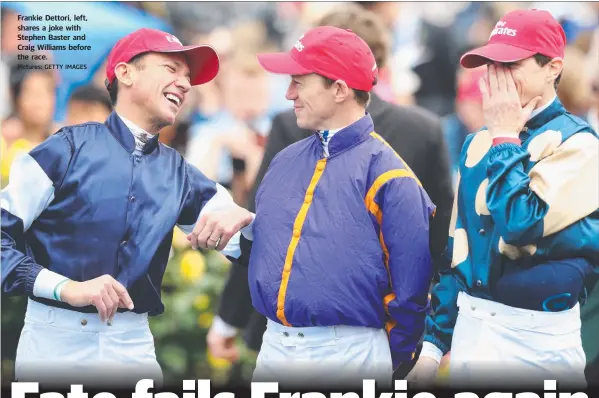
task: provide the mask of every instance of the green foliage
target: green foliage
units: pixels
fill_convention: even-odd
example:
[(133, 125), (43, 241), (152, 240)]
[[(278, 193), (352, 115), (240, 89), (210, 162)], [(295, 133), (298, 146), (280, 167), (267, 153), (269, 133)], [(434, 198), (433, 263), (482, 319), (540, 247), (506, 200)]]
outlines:
[[(229, 270), (230, 262), (219, 253), (212, 251), (205, 252), (193, 251), (189, 246), (184, 235), (176, 228), (173, 243), (172, 254), (163, 283), (163, 299), (166, 309), (163, 315), (151, 318), (150, 324), (156, 341), (156, 355), (164, 371), (165, 381), (179, 384), (183, 378), (209, 378), (215, 382), (225, 382), (230, 366), (228, 362), (216, 359), (207, 354), (206, 335), (218, 306), (218, 300)], [(245, 374), (252, 371), (255, 363), (255, 355), (247, 350), (240, 341)]]

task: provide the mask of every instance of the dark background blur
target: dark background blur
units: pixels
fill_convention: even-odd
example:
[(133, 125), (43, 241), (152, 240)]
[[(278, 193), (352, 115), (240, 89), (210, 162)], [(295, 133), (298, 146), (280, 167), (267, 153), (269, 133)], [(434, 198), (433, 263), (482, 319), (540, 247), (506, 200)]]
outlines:
[[(200, 2), (2, 3), (0, 112), (2, 121), (1, 144), (1, 174), (3, 187), (8, 183), (10, 165), (15, 156), (36, 146), (63, 125), (93, 120), (103, 122), (112, 108), (104, 85), (104, 62), (112, 46), (121, 37), (141, 27), (153, 27), (174, 33), (184, 44), (212, 44), (219, 53), (222, 65), (219, 75), (213, 82), (193, 89), (175, 125), (164, 129), (160, 140), (175, 148), (207, 175), (230, 189), (237, 203), (244, 205), (260, 163), (273, 116), (293, 105), (284, 99), (288, 78), (264, 73), (254, 56), (258, 52), (283, 49), (288, 50), (301, 34), (325, 14), (348, 5), (343, 2)], [(567, 35), (568, 44), (565, 67), (558, 94), (568, 111), (587, 120), (598, 132), (599, 91), (599, 3), (520, 2), (500, 3), (462, 2), (436, 3), (358, 2), (361, 6), (373, 11), (387, 28), (390, 46), (389, 61), (381, 72), (381, 79), (374, 91), (384, 100), (402, 105), (418, 104), (442, 118), (453, 169), (465, 136), (482, 127), (480, 95), (477, 82), (480, 71), (465, 71), (459, 68), (459, 56), (472, 47), (485, 43), (497, 20), (506, 12), (515, 8), (533, 7), (547, 9), (562, 23)], [(177, 229), (164, 286), (165, 313), (151, 321), (159, 360), (163, 368), (166, 381), (179, 381), (184, 378), (210, 378), (215, 382), (226, 381), (231, 364), (211, 357), (207, 352), (205, 338), (218, 304), (218, 299), (230, 265), (219, 253), (191, 251), (182, 233)], [(85, 14), (88, 19), (82, 26), (90, 52), (49, 52), (50, 63), (87, 63), (88, 70), (28, 71), (16, 69), (18, 53), (32, 54), (18, 49), (18, 26), (17, 14)], [(25, 309), (25, 298), (2, 297), (2, 379), (5, 384), (12, 380), (14, 358)], [(589, 361), (599, 356), (599, 293), (584, 309), (583, 338)], [(256, 354), (245, 348), (242, 357), (241, 378), (247, 380), (251, 375)]]

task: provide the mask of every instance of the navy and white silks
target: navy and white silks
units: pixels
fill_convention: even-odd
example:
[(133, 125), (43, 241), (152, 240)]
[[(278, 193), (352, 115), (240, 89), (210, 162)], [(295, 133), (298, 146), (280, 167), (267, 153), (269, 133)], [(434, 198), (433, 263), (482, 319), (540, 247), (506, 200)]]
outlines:
[[(234, 203), (228, 193), (188, 163), (173, 149), (159, 143), (157, 136), (148, 142), (141, 153), (136, 153), (134, 137), (121, 119), (113, 113), (105, 124), (91, 123), (63, 128), (29, 153), (16, 160), (11, 170), (10, 183), (2, 192), (2, 288), (5, 293), (32, 295), (36, 277), (45, 268), (77, 281), (86, 281), (109, 273), (127, 288), (135, 304), (134, 312), (155, 315), (164, 311), (160, 296), (160, 288), (169, 253), (174, 226), (178, 226), (186, 233), (190, 233), (201, 212), (224, 208)], [(234, 257), (238, 255), (233, 241), (222, 253)], [(65, 304), (34, 297), (41, 302), (61, 306)], [(78, 311), (97, 312), (92, 306)]]
[[(106, 274), (111, 275), (127, 289), (134, 303), (133, 315), (138, 314), (141, 318), (162, 313), (164, 308), (161, 298), (161, 284), (169, 256), (174, 226), (189, 234), (201, 214), (234, 205), (233, 200), (225, 189), (207, 178), (173, 149), (158, 142), (158, 136), (154, 136), (141, 148), (136, 150), (135, 127), (112, 112), (105, 123), (87, 123), (63, 128), (27, 154), (15, 160), (11, 169), (9, 184), (1, 193), (2, 231), (2, 290), (8, 295), (27, 295), (29, 299), (29, 319), (37, 313), (44, 322), (51, 318), (62, 319), (65, 312), (75, 314), (76, 326), (83, 331), (92, 327), (98, 310), (92, 306), (74, 308), (53, 298), (53, 290), (57, 280), (68, 278), (77, 281), (87, 281)], [(239, 256), (239, 234), (236, 234), (222, 253), (231, 257)], [(118, 329), (119, 318), (124, 319), (125, 314), (116, 314), (113, 330)], [(69, 345), (64, 345), (62, 355), (69, 357)]]

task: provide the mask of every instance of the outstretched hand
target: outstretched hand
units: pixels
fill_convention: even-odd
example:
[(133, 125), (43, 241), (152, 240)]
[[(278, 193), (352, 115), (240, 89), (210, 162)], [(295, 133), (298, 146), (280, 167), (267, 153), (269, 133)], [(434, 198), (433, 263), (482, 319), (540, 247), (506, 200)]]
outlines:
[(200, 248), (220, 251), (224, 249), (233, 235), (253, 221), (253, 214), (249, 211), (239, 206), (235, 205), (228, 209), (216, 211), (201, 215), (192, 232), (187, 238), (194, 249)]

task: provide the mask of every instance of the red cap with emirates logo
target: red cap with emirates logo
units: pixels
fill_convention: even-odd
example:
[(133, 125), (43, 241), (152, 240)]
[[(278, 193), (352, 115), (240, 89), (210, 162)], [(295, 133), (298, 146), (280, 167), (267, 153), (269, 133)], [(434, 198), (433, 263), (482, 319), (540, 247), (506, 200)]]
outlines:
[(551, 58), (563, 58), (566, 44), (566, 37), (563, 29), (548, 11), (533, 9), (528, 10), (517, 10), (507, 13), (496, 25), (491, 34), (487, 45), (473, 50), (462, 56), (461, 65), (466, 68), (475, 68), (486, 64), (491, 61), (500, 62), (516, 62), (530, 57), (538, 53)]
[(149, 52), (166, 53), (182, 53), (186, 56), (190, 72), (191, 84), (192, 86), (206, 83), (210, 81), (217, 75), (219, 68), (219, 59), (215, 50), (211, 47), (207, 45), (183, 46), (177, 37), (166, 32), (154, 29), (142, 28), (120, 39), (115, 45), (109, 55), (106, 68), (106, 84), (107, 88), (115, 80), (115, 69), (118, 64), (122, 62), (128, 62), (134, 57), (140, 54)]
[(300, 37), (290, 52), (258, 54), (258, 59), (260, 63), (267, 71), (278, 74), (301, 75), (315, 73), (333, 80), (344, 80), (349, 88), (369, 92), (376, 83), (378, 76), (378, 69), (374, 56), (365, 41), (350, 30), (327, 26), (320, 26), (312, 29)]

